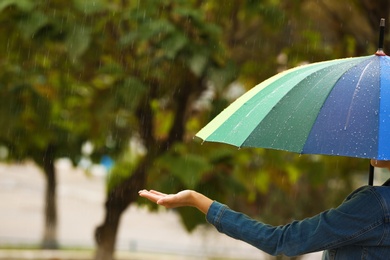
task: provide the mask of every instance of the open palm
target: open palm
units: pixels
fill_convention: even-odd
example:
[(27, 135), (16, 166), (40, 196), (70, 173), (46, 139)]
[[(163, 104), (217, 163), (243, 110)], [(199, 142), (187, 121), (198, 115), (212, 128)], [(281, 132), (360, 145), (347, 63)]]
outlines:
[(181, 191), (175, 194), (167, 194), (157, 191), (153, 190), (147, 191), (149, 190), (143, 190), (139, 191), (139, 196), (149, 199), (149, 200), (158, 204), (166, 207), (167, 208), (172, 208), (186, 206), (193, 206), (191, 202), (191, 192), (192, 191), (188, 190)]

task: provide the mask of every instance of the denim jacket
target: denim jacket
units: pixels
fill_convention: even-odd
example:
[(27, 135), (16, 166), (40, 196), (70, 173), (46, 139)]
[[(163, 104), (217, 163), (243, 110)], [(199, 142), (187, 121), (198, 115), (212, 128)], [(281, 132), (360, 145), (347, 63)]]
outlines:
[(215, 226), (218, 231), (232, 237), (246, 242), (271, 255), (279, 255), (296, 256), (313, 252), (324, 251), (322, 259), (340, 259), (344, 260), (367, 259), (390, 259), (390, 186), (364, 186), (351, 193), (339, 207), (328, 210), (310, 218), (299, 221), (294, 221), (284, 226), (271, 226), (252, 219), (241, 213), (231, 210), (227, 206), (214, 201), (208, 211), (206, 217), (207, 221)]

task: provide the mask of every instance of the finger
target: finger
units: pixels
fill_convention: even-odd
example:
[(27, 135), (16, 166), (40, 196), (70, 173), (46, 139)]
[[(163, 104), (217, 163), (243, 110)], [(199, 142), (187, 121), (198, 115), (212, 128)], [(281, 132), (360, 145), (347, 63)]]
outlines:
[(143, 189), (145, 190), (140, 190), (138, 193), (139, 195), (144, 197), (147, 196), (149, 195), (147, 194), (151, 194), (150, 191)]
[(150, 190), (150, 194), (151, 193), (162, 196), (166, 196), (167, 194), (154, 190)]
[(140, 196), (150, 200), (156, 203), (160, 198), (161, 200), (161, 196), (159, 195), (154, 194), (147, 191), (143, 192), (142, 192), (139, 194)]

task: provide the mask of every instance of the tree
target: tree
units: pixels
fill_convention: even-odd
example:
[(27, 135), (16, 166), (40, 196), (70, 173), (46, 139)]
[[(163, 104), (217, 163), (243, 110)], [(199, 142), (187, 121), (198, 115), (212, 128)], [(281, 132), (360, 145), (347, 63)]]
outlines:
[[(102, 0), (92, 4), (84, 1), (73, 1), (71, 5), (64, 5), (62, 1), (38, 2), (27, 1), (5, 1), (1, 7), (1, 19), (13, 22), (2, 30), (1, 37), (9, 39), (3, 43), (5, 69), (1, 74), (2, 82), (1, 95), (6, 102), (1, 103), (2, 123), (8, 130), (1, 133), (1, 144), (9, 149), (10, 159), (31, 158), (44, 169), (47, 177), (46, 214), (46, 230), (43, 243), (44, 247), (57, 247), (56, 235), (55, 176), (54, 162), (57, 157), (70, 157), (76, 164), (79, 158), (82, 144), (87, 141), (92, 141), (96, 148), (93, 157), (97, 158), (104, 153), (114, 156), (126, 147), (130, 137), (139, 137), (147, 148), (147, 154), (138, 161), (128, 179), (111, 190), (108, 196), (106, 221), (97, 231), (98, 250), (97, 257), (111, 259), (120, 214), (136, 197), (136, 191), (145, 184), (146, 172), (154, 161), (177, 142), (186, 139), (186, 118), (195, 113), (188, 100), (197, 98), (207, 86), (208, 81), (219, 87), (231, 78), (233, 68), (224, 56), (219, 39), (220, 31), (218, 27), (208, 23), (201, 12), (190, 8), (193, 3), (182, 1), (156, 3), (152, 1), (145, 1), (139, 6), (124, 1), (111, 3)], [(163, 9), (172, 11), (160, 14)], [(161, 121), (165, 127), (161, 128)]]
[[(231, 77), (231, 67), (226, 58), (220, 43), (220, 28), (208, 22), (200, 10), (196, 9), (193, 1), (164, 1), (157, 4), (153, 1), (144, 1), (134, 6), (130, 4), (121, 6), (126, 10), (127, 15), (117, 23), (122, 26), (112, 29), (119, 38), (121, 51), (125, 58), (123, 62), (128, 62), (129, 73), (144, 83), (147, 87), (138, 104), (134, 114), (137, 127), (133, 133), (141, 139), (146, 149), (146, 153), (137, 163), (127, 178), (109, 191), (105, 205), (106, 211), (105, 219), (101, 226), (96, 230), (96, 239), (98, 243), (96, 259), (111, 259), (114, 250), (115, 240), (121, 214), (131, 203), (136, 201), (138, 197), (138, 190), (145, 187), (148, 173), (155, 166), (155, 162), (167, 153), (174, 152), (178, 144), (189, 138), (186, 130), (190, 114), (195, 112), (190, 101), (197, 100), (199, 96), (210, 84), (223, 86)], [(192, 162), (200, 167), (197, 172), (201, 174), (207, 166), (207, 162), (203, 159), (194, 157)], [(227, 76), (223, 80), (215, 81), (223, 72)]]
[[(56, 229), (57, 220), (56, 201), (56, 179), (54, 163), (57, 158), (68, 157), (76, 164), (81, 156), (81, 145), (91, 139), (97, 144), (107, 143), (113, 130), (119, 139), (130, 135), (114, 121), (121, 115), (121, 109), (133, 100), (128, 96), (125, 103), (121, 95), (107, 99), (107, 84), (117, 71), (111, 67), (111, 74), (97, 73), (109, 68), (96, 66), (102, 57), (93, 55), (92, 45), (102, 48), (96, 39), (100, 29), (99, 24), (90, 22), (102, 6), (85, 12), (83, 2), (76, 1), (69, 6), (61, 1), (9, 1), (0, 2), (0, 19), (9, 25), (1, 28), (2, 62), (0, 94), (2, 101), (0, 105), (1, 121), (4, 130), (0, 134), (0, 144), (8, 148), (10, 159), (15, 160), (33, 159), (44, 171), (47, 182), (45, 196), (45, 227), (42, 244), (43, 248), (57, 248)], [(125, 142), (102, 146), (113, 156)], [(125, 85), (129, 87), (129, 82), (137, 83), (128, 78)]]
[(42, 244), (44, 248), (57, 248), (56, 231), (57, 218), (56, 203), (56, 183), (54, 161), (58, 157), (68, 155), (76, 155), (84, 138), (82, 135), (74, 135), (70, 136), (70, 132), (76, 132), (82, 128), (77, 121), (68, 121), (69, 114), (75, 113), (77, 108), (67, 108), (68, 115), (63, 114), (61, 109), (70, 97), (64, 89), (70, 83), (71, 79), (60, 72), (66, 69), (61, 60), (67, 60), (66, 51), (60, 51), (62, 34), (49, 17), (39, 10), (40, 4), (34, 4), (29, 1), (3, 1), (0, 6), (1, 20), (6, 21), (10, 25), (1, 29), (3, 64), (1, 74), (2, 83), (1, 90), (2, 101), (0, 106), (1, 124), (5, 128), (0, 135), (0, 143), (8, 147), (11, 158), (21, 160), (31, 157), (44, 171), (47, 182), (45, 196), (45, 227)]

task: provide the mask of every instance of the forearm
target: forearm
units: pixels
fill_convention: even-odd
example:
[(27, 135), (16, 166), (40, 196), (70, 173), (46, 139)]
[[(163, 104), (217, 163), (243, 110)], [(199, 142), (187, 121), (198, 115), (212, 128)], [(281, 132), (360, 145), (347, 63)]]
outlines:
[(271, 226), (251, 218), (244, 214), (232, 210), (225, 205), (215, 202), (210, 208), (206, 216), (207, 221), (211, 224), (215, 226), (218, 231), (231, 237), (245, 242), (271, 255), (275, 255), (284, 254), (290, 256), (296, 256), (310, 251), (304, 246), (311, 241), (304, 235), (302, 236), (301, 228), (297, 227), (297, 222), (284, 226)]
[(210, 207), (213, 202), (214, 201), (204, 195), (195, 191), (192, 191), (191, 194), (190, 206), (196, 207), (199, 210), (205, 214), (207, 214), (208, 211)]
[[(272, 255), (277, 255), (282, 253), (286, 255), (293, 256), (299, 255), (310, 252), (320, 251), (333, 248), (338, 248), (352, 245), (375, 246), (380, 244), (383, 238), (385, 224), (383, 221), (387, 213), (384, 206), (386, 203), (379, 201), (380, 195), (376, 192), (377, 188), (370, 186), (366, 186), (352, 193), (339, 207), (328, 210), (309, 218), (299, 221), (293, 221), (287, 225), (277, 226), (268, 225), (253, 219), (239, 212), (235, 212), (224, 205), (215, 201), (210, 207), (206, 216), (208, 222), (216, 227), (218, 231), (240, 240), (244, 241)], [(365, 211), (362, 215), (362, 207)]]

